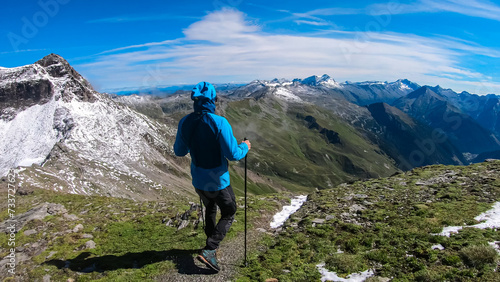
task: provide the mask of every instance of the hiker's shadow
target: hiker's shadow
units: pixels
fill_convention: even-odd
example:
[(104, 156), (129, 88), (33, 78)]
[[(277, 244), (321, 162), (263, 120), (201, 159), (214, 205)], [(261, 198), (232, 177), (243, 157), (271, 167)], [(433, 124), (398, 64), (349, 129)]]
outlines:
[(180, 274), (188, 274), (186, 275), (199, 274), (205, 275), (217, 273), (211, 269), (198, 267), (194, 261), (193, 255), (199, 252), (199, 249), (193, 250), (185, 250), (173, 249), (165, 251), (146, 251), (139, 253), (127, 253), (123, 255), (108, 255), (97, 257), (89, 257), (92, 253), (86, 252), (82, 253), (74, 259), (66, 260), (59, 260), (55, 259), (44, 262), (44, 264), (57, 266), (60, 269), (67, 268), (73, 271), (86, 273), (95, 272), (102, 272), (120, 269), (124, 269), (141, 268), (147, 265), (163, 261), (169, 260), (176, 264), (176, 268)]

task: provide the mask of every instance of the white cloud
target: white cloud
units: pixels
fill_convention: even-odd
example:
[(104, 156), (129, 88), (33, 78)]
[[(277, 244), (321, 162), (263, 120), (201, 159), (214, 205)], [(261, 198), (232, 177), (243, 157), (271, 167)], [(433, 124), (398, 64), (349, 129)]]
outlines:
[(218, 12), (211, 13), (204, 17), (203, 20), (191, 24), (184, 32), (187, 40), (202, 40), (219, 43), (227, 43), (236, 40), (244, 40), (253, 33), (257, 32), (259, 29), (257, 26), (245, 21), (242, 13), (231, 9), (226, 8)]
[[(271, 79), (275, 77), (293, 78), (328, 73), (340, 81), (393, 80), (400, 78), (408, 78), (422, 84), (428, 84), (437, 81), (443, 86), (451, 87), (458, 91), (464, 90), (473, 91), (475, 81), (482, 81), (482, 74), (460, 66), (460, 57), (475, 52), (481, 52), (486, 56), (499, 57), (499, 52), (463, 41), (446, 38), (432, 39), (409, 35), (390, 33), (333, 31), (312, 36), (298, 35), (271, 34), (263, 32), (259, 26), (247, 20), (244, 14), (235, 10), (226, 9), (208, 14), (201, 20), (192, 24), (184, 30), (185, 37), (170, 41), (143, 44), (116, 49), (109, 53), (101, 53), (93, 63), (75, 66), (94, 83), (111, 88), (134, 87), (149, 87), (168, 84), (194, 84), (202, 80), (214, 82), (246, 82), (256, 79)], [(488, 85), (497, 87), (495, 82), (489, 82)]]

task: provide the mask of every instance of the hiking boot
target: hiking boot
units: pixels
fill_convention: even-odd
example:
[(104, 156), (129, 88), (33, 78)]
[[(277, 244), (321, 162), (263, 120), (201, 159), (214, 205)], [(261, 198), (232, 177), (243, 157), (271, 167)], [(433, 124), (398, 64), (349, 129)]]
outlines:
[(220, 271), (220, 268), (217, 259), (216, 254), (216, 250), (209, 250), (203, 249), (200, 254), (197, 258), (211, 268), (216, 271)]

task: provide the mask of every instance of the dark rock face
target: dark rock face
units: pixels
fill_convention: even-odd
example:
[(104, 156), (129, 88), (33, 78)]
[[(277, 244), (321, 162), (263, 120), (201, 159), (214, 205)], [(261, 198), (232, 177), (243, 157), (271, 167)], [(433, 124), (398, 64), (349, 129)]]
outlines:
[(447, 164), (462, 165), (468, 163), (458, 149), (453, 145), (443, 132), (432, 128), (425, 124), (413, 118), (396, 108), (383, 103), (376, 103), (366, 106), (372, 116), (379, 125), (381, 130), (378, 134), (381, 140), (374, 140), (381, 148), (397, 162), (399, 167), (404, 170), (408, 170), (413, 167), (438, 163), (443, 164)]
[(36, 104), (45, 104), (50, 100), (53, 94), (53, 87), (50, 81), (46, 80), (37, 80), (35, 81), (27, 80), (25, 81), (9, 83), (2, 87), (0, 87), (0, 112), (2, 112), (6, 109), (10, 108), (19, 109), (24, 109), (32, 106)]
[(318, 130), (321, 135), (323, 135), (330, 144), (340, 144), (341, 142), (340, 138), (338, 133), (332, 130), (325, 128), (324, 128), (318, 124), (315, 118), (311, 116), (307, 116), (303, 118), (307, 123), (308, 128), (310, 129), (314, 129)]

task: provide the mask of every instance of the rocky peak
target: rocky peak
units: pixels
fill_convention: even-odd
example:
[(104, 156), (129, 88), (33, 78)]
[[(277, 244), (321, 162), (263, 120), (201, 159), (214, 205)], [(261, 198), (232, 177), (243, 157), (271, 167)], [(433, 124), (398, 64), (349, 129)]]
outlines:
[(314, 86), (321, 86), (332, 87), (339, 86), (339, 84), (332, 78), (329, 75), (325, 74), (320, 77), (315, 75), (314, 75), (301, 80), (295, 80), (293, 81), (298, 81), (302, 83), (303, 84)]
[(444, 97), (443, 97), (435, 92), (429, 87), (428, 86), (424, 86), (420, 88), (409, 94), (408, 94), (407, 98), (412, 99), (424, 98), (429, 99), (434, 99), (443, 101), (445, 100)]
[(401, 88), (402, 86), (409, 89), (413, 90), (417, 90), (421, 86), (407, 79), (399, 79), (395, 82), (398, 84), (399, 84)]
[(275, 78), (270, 82), (273, 83), (281, 84), (290, 82), (290, 81), (284, 78)]
[(79, 101), (92, 102), (95, 100), (95, 92), (90, 83), (83, 78), (79, 73), (75, 71), (65, 59), (58, 55), (54, 54), (50, 54), (33, 64), (25, 66), (13, 68), (4, 68), (0, 70), (0, 118), (9, 120), (15, 117), (16, 113), (37, 104), (40, 105), (47, 103), (54, 98), (58, 99), (61, 98), (65, 101), (70, 101), (75, 98)]
[[(79, 80), (84, 80), (82, 76), (72, 68), (66, 60), (60, 56), (52, 53), (46, 56), (40, 60), (35, 63), (45, 68), (49, 74), (53, 77), (63, 77), (69, 75)], [(90, 84), (85, 81), (88, 87), (92, 88)]]
[(49, 75), (55, 78), (68, 78), (75, 90), (74, 94), (79, 98), (84, 101), (92, 101), (94, 98), (92, 94), (94, 90), (91, 84), (86, 80), (62, 57), (53, 53), (46, 56), (40, 60), (35, 63), (43, 67), (47, 71)]

